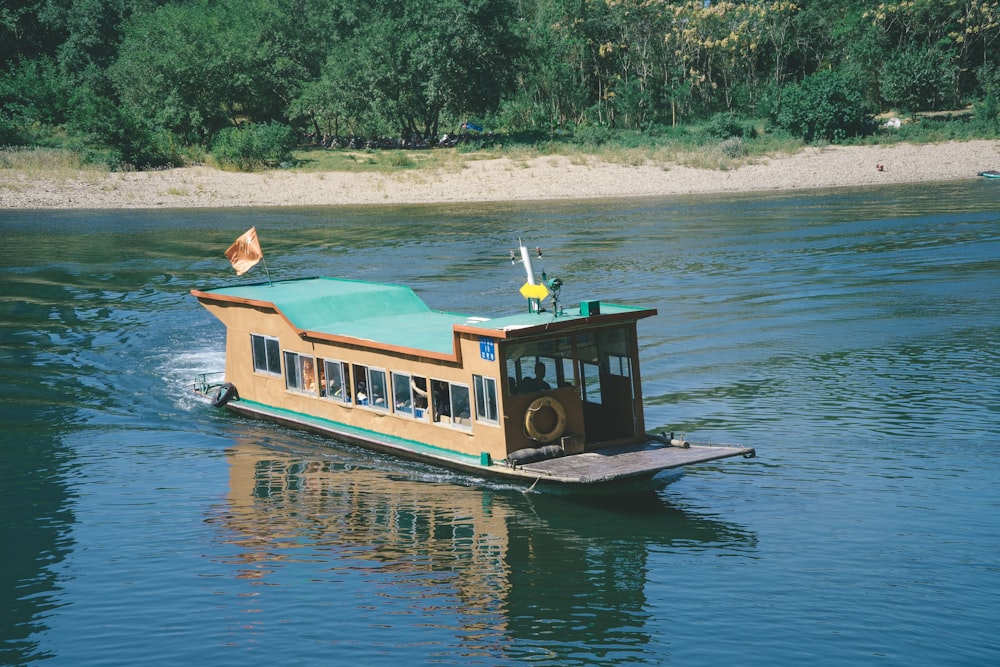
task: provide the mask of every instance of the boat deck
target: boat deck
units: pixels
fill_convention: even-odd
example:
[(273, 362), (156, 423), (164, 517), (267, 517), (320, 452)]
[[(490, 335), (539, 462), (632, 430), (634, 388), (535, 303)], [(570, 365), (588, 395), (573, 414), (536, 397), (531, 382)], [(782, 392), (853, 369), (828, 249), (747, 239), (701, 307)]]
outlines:
[(707, 445), (692, 445), (688, 447), (672, 446), (655, 442), (642, 445), (613, 448), (546, 460), (518, 466), (519, 471), (535, 475), (540, 479), (585, 484), (596, 484), (627, 479), (648, 477), (664, 470), (736, 456), (755, 457), (755, 449), (735, 446)]

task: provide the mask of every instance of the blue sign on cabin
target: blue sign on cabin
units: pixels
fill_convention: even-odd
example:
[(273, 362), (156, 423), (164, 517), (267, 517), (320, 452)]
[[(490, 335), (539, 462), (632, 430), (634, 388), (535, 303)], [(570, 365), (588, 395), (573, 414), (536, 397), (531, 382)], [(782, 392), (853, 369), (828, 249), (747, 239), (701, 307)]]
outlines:
[(480, 348), (481, 358), (488, 361), (495, 361), (495, 340), (489, 337), (480, 337)]

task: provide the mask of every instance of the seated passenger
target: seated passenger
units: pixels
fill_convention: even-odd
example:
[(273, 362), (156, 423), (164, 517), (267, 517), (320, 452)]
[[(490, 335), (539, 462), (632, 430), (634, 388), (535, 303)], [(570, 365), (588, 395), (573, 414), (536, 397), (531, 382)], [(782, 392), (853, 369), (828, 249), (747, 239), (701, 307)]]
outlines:
[(542, 391), (547, 391), (551, 389), (550, 385), (544, 380), (546, 369), (543, 363), (536, 361), (535, 368), (535, 377), (530, 377), (522, 379), (519, 388), (520, 393), (526, 393)]

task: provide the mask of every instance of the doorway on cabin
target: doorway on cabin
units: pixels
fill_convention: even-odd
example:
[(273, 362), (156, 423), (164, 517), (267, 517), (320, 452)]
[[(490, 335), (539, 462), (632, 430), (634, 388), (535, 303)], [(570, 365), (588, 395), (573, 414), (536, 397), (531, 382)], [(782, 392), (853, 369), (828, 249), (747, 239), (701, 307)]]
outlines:
[(636, 435), (638, 427), (638, 413), (636, 405), (635, 383), (633, 377), (634, 365), (629, 333), (625, 326), (577, 335), (576, 352), (587, 445), (630, 438)]

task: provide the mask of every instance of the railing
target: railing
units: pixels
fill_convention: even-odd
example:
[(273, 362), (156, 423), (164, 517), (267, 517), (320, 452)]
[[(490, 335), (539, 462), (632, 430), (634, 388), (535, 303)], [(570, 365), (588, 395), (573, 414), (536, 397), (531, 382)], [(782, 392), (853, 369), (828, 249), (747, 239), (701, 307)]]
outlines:
[(202, 373), (197, 375), (192, 385), (193, 390), (200, 394), (207, 395), (216, 387), (222, 385), (225, 378), (225, 371), (214, 371)]

